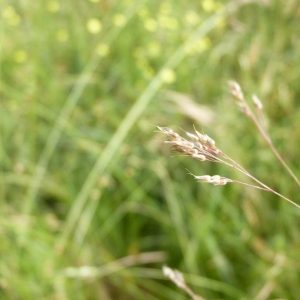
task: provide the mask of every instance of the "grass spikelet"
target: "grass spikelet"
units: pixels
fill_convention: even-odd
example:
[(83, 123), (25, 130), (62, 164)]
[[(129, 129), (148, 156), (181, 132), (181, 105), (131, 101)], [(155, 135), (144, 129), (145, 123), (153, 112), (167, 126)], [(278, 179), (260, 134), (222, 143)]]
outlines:
[[(238, 181), (217, 175), (203, 175), (197, 176), (191, 173), (192, 176), (199, 181), (204, 182), (211, 183), (214, 185), (225, 185), (228, 183), (235, 183), (267, 191), (275, 194), (297, 207), (300, 208), (300, 205), (299, 205), (283, 195), (277, 192), (252, 175), (234, 160), (217, 147), (215, 141), (206, 134), (202, 134), (194, 128), (195, 134), (187, 132), (185, 133), (191, 140), (187, 140), (171, 129), (167, 127), (158, 127), (156, 127), (167, 136), (167, 140), (165, 142), (175, 151), (182, 154), (182, 155), (190, 157), (202, 162), (207, 161), (224, 164), (242, 173), (246, 176), (255, 181), (256, 185), (254, 185), (244, 182)], [(278, 159), (288, 171), (298, 184), (300, 185), (300, 183), (298, 179), (287, 165), (277, 151), (273, 145), (270, 137), (260, 121), (262, 121), (263, 117), (262, 113), (263, 107), (262, 103), (255, 94), (252, 98), (253, 103), (259, 114), (259, 119), (248, 105), (245, 99), (240, 85), (234, 81), (230, 81), (229, 85), (231, 94), (236, 98), (238, 106), (241, 108), (243, 113), (251, 119), (267, 142), (270, 147)]]

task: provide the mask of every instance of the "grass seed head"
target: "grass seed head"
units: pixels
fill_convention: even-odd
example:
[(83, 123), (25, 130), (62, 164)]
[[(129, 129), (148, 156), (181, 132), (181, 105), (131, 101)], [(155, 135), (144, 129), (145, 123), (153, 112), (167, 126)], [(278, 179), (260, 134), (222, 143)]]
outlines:
[(203, 149), (203, 145), (199, 142), (195, 142), (194, 145), (196, 147), (200, 149), (201, 151)]
[(167, 277), (179, 287), (181, 288), (185, 288), (186, 286), (182, 273), (177, 270), (174, 270), (166, 266), (163, 267), (163, 272), (166, 277)]
[(210, 182), (211, 180), (211, 176), (207, 175), (195, 176), (194, 174), (195, 179), (196, 179), (202, 182)]
[(206, 134), (205, 137), (207, 145), (208, 144), (211, 146), (215, 146), (215, 141), (212, 139)]
[(167, 135), (168, 139), (165, 143), (171, 146), (173, 150), (178, 152), (182, 154), (196, 159), (200, 161), (210, 160), (211, 161), (218, 161), (215, 157), (217, 155), (223, 155), (222, 151), (215, 146), (215, 141), (206, 134), (202, 134), (195, 129), (196, 134), (191, 134), (193, 133), (186, 132), (187, 136), (193, 140), (193, 142), (185, 139), (171, 129), (167, 127), (159, 127), (158, 125), (158, 129), (162, 132)]
[(230, 93), (239, 101), (243, 102), (244, 100), (244, 96), (240, 86), (236, 81), (230, 81), (229, 84), (230, 89)]
[(178, 138), (179, 136), (179, 134), (175, 133), (171, 128), (165, 127), (161, 127), (157, 126), (158, 129), (167, 135), (171, 138)]
[(206, 159), (205, 155), (199, 154), (193, 154), (192, 157), (195, 158), (200, 161), (205, 161)]
[(218, 175), (212, 175), (214, 176), (207, 175), (203, 175), (197, 176), (191, 173), (190, 173), (195, 179), (200, 181), (203, 182), (212, 183), (214, 185), (224, 185), (228, 183), (233, 181), (227, 178), (223, 177), (222, 177)]
[(188, 132), (186, 132), (186, 135), (190, 138), (196, 141), (200, 141), (199, 140), (198, 136), (195, 135)]
[(252, 95), (252, 100), (254, 105), (258, 110), (262, 110), (263, 109), (263, 105), (261, 101), (256, 95)]

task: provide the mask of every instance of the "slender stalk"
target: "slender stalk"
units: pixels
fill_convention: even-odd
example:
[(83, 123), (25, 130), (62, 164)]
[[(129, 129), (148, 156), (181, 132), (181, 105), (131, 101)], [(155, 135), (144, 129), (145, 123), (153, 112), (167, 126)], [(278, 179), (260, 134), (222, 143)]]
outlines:
[(267, 143), (273, 152), (276, 157), (283, 166), (300, 187), (300, 182), (299, 180), (294, 173), (290, 168), (285, 162), (274, 146), (270, 137), (267, 133), (262, 127), (258, 121), (254, 114), (252, 114), (249, 116), (256, 126)]
[[(233, 160), (227, 156), (226, 157), (235, 164), (233, 165), (224, 161), (222, 162), (225, 164), (235, 169), (240, 171), (253, 180), (263, 187), (262, 189), (273, 193), (284, 199), (292, 204), (297, 207), (300, 208), (300, 205), (297, 204), (288, 198), (279, 193), (272, 189), (252, 175)], [(249, 184), (247, 184), (240, 182), (239, 183), (246, 185), (247, 185)], [(252, 186), (252, 187), (256, 187), (254, 186)], [(256, 188), (258, 188), (257, 186)]]
[[(288, 172), (300, 187), (300, 182), (296, 175), (294, 173), (290, 168), (285, 162), (274, 146), (272, 142), (271, 138), (267, 132), (263, 127), (249, 106), (245, 99), (242, 91), (241, 88), (237, 82), (232, 81), (229, 83), (231, 90), (231, 94), (236, 98), (238, 102), (238, 106), (241, 108), (243, 113), (250, 118), (258, 129), (261, 134), (279, 161)], [(255, 105), (258, 112), (258, 115), (261, 120), (262, 124), (264, 119), (263, 116), (262, 109), (262, 105), (259, 99), (255, 96), (253, 96), (254, 104)]]
[(255, 177), (253, 176), (249, 173), (245, 174), (246, 175), (251, 178), (251, 179), (255, 181), (263, 187), (270, 192), (271, 192), (282, 198), (295, 206), (299, 208), (300, 208), (300, 205), (297, 204), (288, 198), (277, 192), (266, 185), (260, 181)]
[(250, 187), (266, 191), (270, 191), (268, 189), (261, 187), (253, 185), (243, 182), (235, 180), (231, 180), (232, 183), (236, 183)]

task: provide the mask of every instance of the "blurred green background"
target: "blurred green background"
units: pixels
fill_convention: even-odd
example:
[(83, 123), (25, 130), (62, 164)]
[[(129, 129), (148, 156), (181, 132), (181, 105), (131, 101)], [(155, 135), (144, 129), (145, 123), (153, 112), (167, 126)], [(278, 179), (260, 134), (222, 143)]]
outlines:
[(284, 195), (299, 203), (299, 188), (278, 163), (250, 121), (240, 113), (228, 91), (227, 81), (236, 79), (249, 97), (255, 92), (263, 102), (269, 130), (275, 145), (292, 169), (299, 175), (300, 98), (300, 4), (298, 0), (278, 1), (204, 1), (150, 0), (5, 1), (1, 0), (1, 83), (0, 270), (0, 299), (190, 299), (161, 273), (161, 267), (165, 264), (184, 273), (188, 285), (197, 293), (207, 299), (298, 299), (300, 282), (300, 213), (296, 208), (273, 194), (236, 185), (219, 187), (197, 182), (187, 174), (186, 168), (197, 175), (216, 174), (243, 181), (248, 180), (228, 168), (207, 162), (201, 163), (172, 153), (163, 143), (163, 136), (155, 130), (156, 125), (192, 131), (194, 125), (211, 136), (222, 150), (242, 164), (249, 172)]

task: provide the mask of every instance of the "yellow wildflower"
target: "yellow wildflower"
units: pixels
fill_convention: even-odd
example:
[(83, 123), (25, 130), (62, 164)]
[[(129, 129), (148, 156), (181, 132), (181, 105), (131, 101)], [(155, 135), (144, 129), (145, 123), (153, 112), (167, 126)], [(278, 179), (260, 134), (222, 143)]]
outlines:
[(126, 19), (125, 15), (121, 14), (116, 14), (115, 16), (114, 14), (113, 20), (114, 24), (118, 27), (120, 27), (124, 26), (125, 22), (126, 24)]

